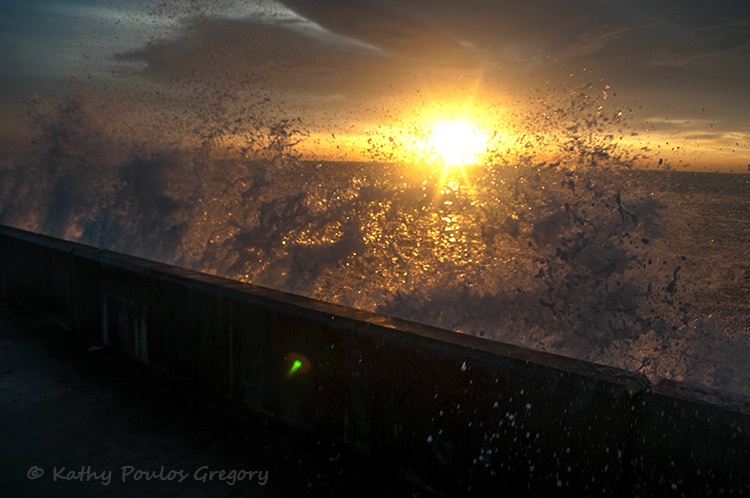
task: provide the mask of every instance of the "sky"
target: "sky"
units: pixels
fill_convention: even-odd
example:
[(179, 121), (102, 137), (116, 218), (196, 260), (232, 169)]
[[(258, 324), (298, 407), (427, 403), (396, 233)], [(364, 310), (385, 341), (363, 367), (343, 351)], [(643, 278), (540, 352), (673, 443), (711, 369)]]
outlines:
[(623, 142), (656, 158), (667, 157), (675, 166), (726, 171), (746, 171), (750, 162), (750, 4), (745, 0), (570, 0), (530, 0), (523, 2), (492, 0), (240, 0), (187, 1), (110, 0), (100, 1), (0, 0), (0, 122), (4, 133), (17, 129), (27, 99), (34, 94), (51, 101), (74, 91), (103, 104), (112, 119), (134, 129), (169, 128), (176, 134), (199, 114), (218, 128), (225, 117), (253, 108), (269, 115), (299, 118), (307, 128), (306, 152), (322, 157), (354, 158), (372, 136), (389, 138), (389, 130), (411, 130), (443, 117), (460, 116), (505, 135), (533, 132), (544, 115), (538, 104), (573, 110), (580, 90), (593, 97), (607, 115), (623, 112)]

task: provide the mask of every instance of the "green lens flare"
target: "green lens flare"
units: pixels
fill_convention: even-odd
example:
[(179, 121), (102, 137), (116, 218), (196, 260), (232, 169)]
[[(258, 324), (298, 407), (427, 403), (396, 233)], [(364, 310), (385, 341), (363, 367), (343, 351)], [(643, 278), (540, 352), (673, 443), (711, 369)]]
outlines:
[(295, 374), (302, 366), (303, 364), (301, 360), (298, 359), (293, 362), (291, 367), (289, 373), (290, 376)]

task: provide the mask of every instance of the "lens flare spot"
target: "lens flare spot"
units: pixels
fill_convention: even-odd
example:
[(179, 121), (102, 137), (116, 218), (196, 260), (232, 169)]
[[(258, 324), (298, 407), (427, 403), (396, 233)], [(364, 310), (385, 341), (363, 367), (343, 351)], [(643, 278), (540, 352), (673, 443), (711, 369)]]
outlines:
[(285, 358), (287, 375), (289, 377), (293, 377), (308, 373), (311, 369), (311, 363), (306, 357), (298, 353), (292, 353), (288, 354)]
[(290, 369), (289, 374), (292, 375), (298, 371), (302, 366), (303, 364), (301, 360), (297, 359), (298, 360), (294, 360)]

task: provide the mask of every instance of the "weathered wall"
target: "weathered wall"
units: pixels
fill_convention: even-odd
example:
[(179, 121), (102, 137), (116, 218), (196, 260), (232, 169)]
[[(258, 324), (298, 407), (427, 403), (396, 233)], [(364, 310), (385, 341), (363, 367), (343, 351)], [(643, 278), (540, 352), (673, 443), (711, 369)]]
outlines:
[[(489, 495), (666, 496), (750, 493), (750, 413), (747, 405), (732, 405), (670, 382), (652, 388), (644, 378), (626, 372), (362, 312), (152, 262), (0, 227), (0, 295), (51, 317), (92, 338), (146, 362), (163, 362), (200, 386), (290, 422), (323, 432), (404, 471), (407, 476), (449, 496), (464, 494)], [(296, 359), (302, 361), (295, 373), (290, 373)]]

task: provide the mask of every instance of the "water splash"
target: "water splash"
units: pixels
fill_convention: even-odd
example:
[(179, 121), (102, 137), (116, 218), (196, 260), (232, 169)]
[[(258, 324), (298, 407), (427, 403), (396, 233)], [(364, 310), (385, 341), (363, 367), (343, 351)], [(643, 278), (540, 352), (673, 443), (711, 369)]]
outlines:
[[(700, 263), (680, 249), (690, 235), (691, 211), (672, 210), (654, 188), (654, 175), (632, 170), (640, 158), (620, 149), (618, 137), (626, 133), (621, 110), (608, 108), (594, 87), (582, 84), (555, 97), (536, 98), (526, 116), (517, 116), (514, 143), (490, 144), (481, 164), (448, 175), (433, 168), (390, 162), (329, 163), (303, 160), (296, 146), (309, 134), (302, 119), (288, 116), (266, 93), (194, 83), (179, 89), (195, 107), (134, 122), (110, 123), (96, 100), (73, 94), (55, 106), (33, 98), (28, 104), (35, 133), (34, 146), (25, 157), (6, 162), (2, 169), (0, 219), (3, 223), (329, 301), (485, 337), (643, 372), (655, 379), (668, 377), (745, 393), (743, 358), (750, 350), (745, 317), (728, 324), (706, 302)], [(398, 157), (399, 140), (392, 140), (392, 130), (383, 130), (370, 137), (372, 157)]]

